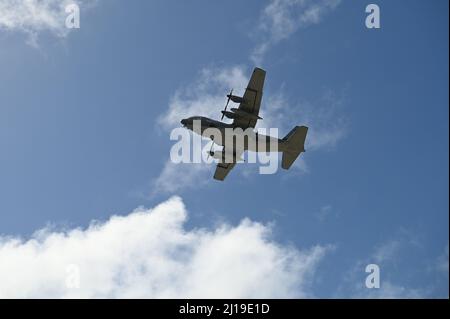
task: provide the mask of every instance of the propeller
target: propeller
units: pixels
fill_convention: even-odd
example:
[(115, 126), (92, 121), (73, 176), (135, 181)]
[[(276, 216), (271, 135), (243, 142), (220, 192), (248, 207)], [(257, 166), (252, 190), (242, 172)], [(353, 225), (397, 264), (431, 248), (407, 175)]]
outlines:
[[(226, 105), (224, 109), (224, 111), (226, 111), (228, 106), (231, 99), (232, 93), (233, 93), (233, 89), (231, 89), (230, 94), (229, 92), (228, 99)], [(222, 115), (221, 120), (223, 120), (225, 115), (222, 111)]]
[(210, 151), (209, 150), (207, 159), (208, 161), (211, 154), (212, 154), (212, 150), (214, 145), (214, 141), (212, 141)]

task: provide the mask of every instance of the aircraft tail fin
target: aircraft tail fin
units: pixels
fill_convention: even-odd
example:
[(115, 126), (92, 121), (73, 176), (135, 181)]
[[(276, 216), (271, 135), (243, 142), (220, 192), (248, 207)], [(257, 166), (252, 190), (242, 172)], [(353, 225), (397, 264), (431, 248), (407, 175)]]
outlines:
[(286, 148), (283, 152), (282, 159), (282, 169), (289, 169), (294, 162), (301, 153), (305, 151), (304, 147), (306, 136), (308, 131), (308, 127), (302, 126), (297, 126), (291, 130), (282, 140), (286, 144)]

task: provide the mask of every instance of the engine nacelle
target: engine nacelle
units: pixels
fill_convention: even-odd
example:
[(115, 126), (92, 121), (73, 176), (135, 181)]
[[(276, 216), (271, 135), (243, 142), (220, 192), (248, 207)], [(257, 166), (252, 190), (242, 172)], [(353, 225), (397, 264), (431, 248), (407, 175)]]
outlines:
[(223, 115), (226, 115), (224, 116), (230, 119), (234, 119), (238, 117), (238, 115), (236, 113), (228, 111), (221, 111)]
[(231, 94), (227, 95), (228, 98), (235, 103), (243, 103), (245, 101), (243, 97), (236, 96), (234, 95), (229, 95)]
[(210, 151), (209, 153), (211, 157), (215, 158), (216, 159), (222, 160), (224, 155), (225, 154), (221, 151)]

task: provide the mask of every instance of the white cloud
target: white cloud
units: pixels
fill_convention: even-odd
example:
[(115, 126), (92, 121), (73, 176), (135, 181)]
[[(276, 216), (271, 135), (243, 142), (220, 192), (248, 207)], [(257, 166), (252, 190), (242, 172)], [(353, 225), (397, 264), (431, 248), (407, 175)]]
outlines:
[(263, 10), (260, 17), (258, 26), (254, 32), (253, 37), (257, 39), (259, 43), (254, 49), (251, 56), (252, 61), (257, 64), (261, 64), (264, 55), (272, 46), (289, 37), (299, 29), (310, 25), (319, 23), (327, 13), (335, 9), (339, 4), (341, 0), (271, 0), (267, 6)]
[(66, 6), (73, 3), (78, 4), (81, 10), (89, 8), (95, 4), (97, 0), (0, 0), (0, 30), (15, 31), (19, 31), (28, 34), (28, 42), (32, 45), (37, 45), (37, 40), (40, 33), (47, 32), (61, 38), (66, 37), (70, 31), (65, 25), (65, 20), (68, 15), (65, 11)]
[[(176, 164), (169, 160), (167, 160), (159, 176), (153, 180), (153, 190), (151, 195), (154, 195), (158, 193), (176, 193), (182, 190), (193, 188), (198, 188), (204, 186), (204, 184), (212, 178), (214, 167), (215, 166), (204, 163), (182, 164), (184, 163)], [(183, 170), (182, 177), (180, 179), (180, 170)]]
[(447, 244), (442, 255), (437, 258), (436, 269), (443, 274), (448, 277), (449, 275), (449, 245), (447, 242)]
[[(114, 216), (104, 223), (94, 222), (86, 229), (79, 228), (61, 232), (46, 229), (39, 231), (29, 240), (0, 236), (0, 298), (108, 298), (252, 298), (307, 297), (311, 296), (310, 288), (316, 267), (327, 251), (328, 247), (316, 246), (302, 252), (294, 247), (280, 245), (271, 239), (271, 227), (245, 219), (237, 226), (223, 224), (214, 229), (185, 229), (187, 213), (180, 197), (174, 197), (152, 209), (140, 208), (126, 216)], [(73, 275), (71, 265), (79, 266), (80, 288), (67, 288), (66, 283)]]

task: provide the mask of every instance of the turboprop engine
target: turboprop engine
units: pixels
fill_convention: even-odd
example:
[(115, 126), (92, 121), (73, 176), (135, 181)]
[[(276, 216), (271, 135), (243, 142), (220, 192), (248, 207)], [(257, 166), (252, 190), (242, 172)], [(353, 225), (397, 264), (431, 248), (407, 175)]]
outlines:
[(230, 94), (229, 94), (226, 96), (230, 99), (235, 103), (243, 103), (245, 101), (243, 97), (238, 96)]
[(209, 155), (212, 157), (216, 159), (222, 159), (224, 155), (225, 154), (221, 151), (211, 151), (210, 150)]

